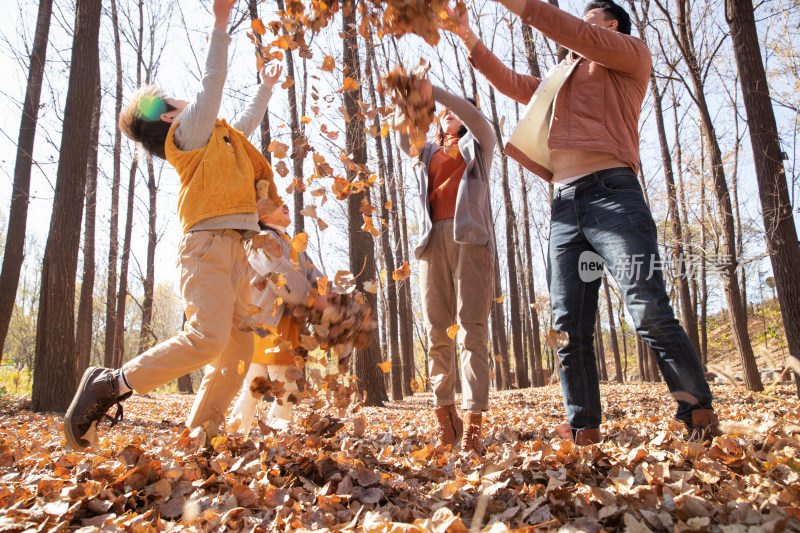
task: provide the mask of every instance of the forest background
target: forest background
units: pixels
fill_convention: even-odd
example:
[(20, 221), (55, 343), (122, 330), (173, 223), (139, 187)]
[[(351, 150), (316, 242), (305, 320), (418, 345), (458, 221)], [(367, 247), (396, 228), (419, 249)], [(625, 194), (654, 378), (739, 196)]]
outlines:
[[(252, 139), (271, 159), (296, 221), (294, 230), (308, 232), (311, 257), (330, 276), (343, 269), (359, 274), (359, 284), (374, 280), (380, 326), (375, 349), (360, 355), (367, 366), (356, 365), (374, 404), (427, 388), (426, 347), (413, 253), (417, 224), (412, 205), (416, 187), (408, 158), (398, 152), (387, 126), (388, 115), (371, 111), (386, 104), (375, 91), (379, 78), (400, 64), (412, 69), (422, 59), (430, 61), (433, 82), (458, 94), (477, 97), (481, 111), (493, 124), (501, 146), (517, 121), (522, 107), (494, 91), (470, 68), (460, 43), (445, 31), (434, 48), (417, 35), (358, 37), (357, 70), (344, 50), (339, 18), (307, 40), (310, 54), (286, 51), (284, 88), (276, 89), (261, 131)], [(692, 267), (685, 276), (670, 266), (665, 277), (676, 309), (706, 363), (722, 378), (743, 382), (754, 391), (785, 367), (789, 352), (767, 246), (744, 101), (724, 4), (717, 0), (689, 7), (688, 2), (625, 2), (635, 17), (634, 35), (644, 36), (654, 55), (654, 77), (640, 121), (643, 189), (659, 228), (663, 259), (682, 251)], [(137, 156), (135, 146), (115, 132), (115, 109), (140, 83), (154, 82), (176, 97), (191, 97), (201, 71), (210, 18), (209, 3), (120, 0), (103, 3), (99, 39), (99, 112), (95, 130), (84, 132), (96, 152), (96, 167), (90, 160), (75, 283), (76, 349), (90, 363), (117, 365), (180, 329), (182, 314), (174, 264), (180, 230), (175, 212), (179, 180), (166, 163)], [(495, 301), (492, 310), (493, 383), (497, 389), (544, 384), (554, 368), (553, 348), (559, 340), (552, 334), (545, 274), (551, 188), (497, 151), (492, 169), (492, 193), (498, 249)], [(39, 323), (43, 258), (53, 206), (72, 57), (75, 3), (54, 1), (52, 9), (32, 162), (23, 263), (3, 348), (2, 367), (13, 375), (2, 383), (8, 392), (29, 392), (39, 335), (46, 338), (49, 325)], [(759, 2), (754, 11), (792, 206), (798, 190), (800, 4), (795, 0)], [(9, 206), (14, 188), (20, 117), (32, 63), (39, 5), (18, 1), (0, 21), (0, 65), (8, 81), (0, 90), (0, 205)], [(477, 0), (467, 5), (474, 30), (506, 64), (521, 72), (545, 73), (562, 51), (493, 2)], [(604, 379), (659, 380), (651, 355), (633, 332), (612, 277), (600, 292), (598, 366)], [(274, 20), (284, 1), (240, 2), (232, 17), (230, 66), (221, 116), (232, 117), (242, 110), (257, 81), (253, 42), (247, 36), (255, 19)], [(324, 172), (355, 181), (351, 163), (359, 150), (366, 150), (364, 179), (374, 178), (366, 211), (355, 194), (345, 201), (341, 186)], [(738, 322), (726, 295), (725, 274), (731, 260), (738, 264), (735, 281), (748, 312)], [(730, 194), (734, 241), (726, 240), (726, 222), (720, 214), (719, 171)], [(292, 157), (293, 139), (304, 138), (314, 152), (300, 162)], [(364, 122), (360, 141), (345, 131), (359, 111)], [(0, 212), (3, 251), (12, 214)], [(84, 323), (78, 318), (82, 288), (89, 286)], [(560, 7), (579, 16), (583, 3), (568, 0)], [(353, 111), (353, 89), (346, 80), (356, 81), (362, 104)], [(372, 254), (375, 268), (361, 268)], [(267, 30), (264, 43), (278, 39)], [(699, 110), (704, 105), (713, 130)], [(361, 253), (365, 234), (370, 251)]]

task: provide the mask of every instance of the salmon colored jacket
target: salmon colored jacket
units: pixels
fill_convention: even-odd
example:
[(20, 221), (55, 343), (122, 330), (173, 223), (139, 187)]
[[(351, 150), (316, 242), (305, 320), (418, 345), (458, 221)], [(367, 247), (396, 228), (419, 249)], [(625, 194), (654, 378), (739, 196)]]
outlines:
[[(565, 60), (571, 67), (553, 103), (553, 113), (548, 139), (549, 149), (599, 151), (612, 154), (638, 172), (640, 163), (638, 123), (642, 104), (647, 92), (652, 59), (648, 48), (639, 38), (590, 24), (541, 0), (529, 0), (520, 21), (536, 29), (543, 35), (572, 51)], [(507, 67), (479, 40), (469, 54), (469, 61), (498, 91), (523, 104), (527, 104), (541, 82), (540, 78), (515, 72)], [(548, 181), (552, 179), (552, 172), (533, 162), (529, 165), (536, 174)]]
[(279, 206), (283, 203), (277, 193), (273, 178), (273, 171), (266, 159), (247, 139), (244, 134), (232, 127), (223, 119), (217, 119), (211, 136), (207, 144), (199, 149), (184, 151), (176, 146), (174, 136), (178, 123), (173, 124), (166, 139), (165, 152), (168, 161), (176, 170), (180, 178), (180, 187), (177, 206), (178, 216), (184, 233), (198, 222), (211, 217), (232, 214), (257, 212), (256, 182), (262, 180), (269, 181), (269, 198)]

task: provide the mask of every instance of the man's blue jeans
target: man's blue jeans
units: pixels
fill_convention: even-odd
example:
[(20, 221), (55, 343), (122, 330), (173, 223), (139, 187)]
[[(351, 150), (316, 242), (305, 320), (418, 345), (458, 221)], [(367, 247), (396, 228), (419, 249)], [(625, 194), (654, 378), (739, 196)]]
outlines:
[(678, 403), (677, 419), (691, 424), (692, 409), (711, 409), (712, 397), (697, 355), (686, 333), (674, 315), (664, 284), (657, 244), (657, 230), (636, 176), (630, 168), (615, 168), (594, 173), (556, 191), (552, 206), (549, 248), (548, 280), (555, 330), (569, 334), (569, 341), (558, 349), (562, 393), (568, 420), (573, 431), (599, 427), (601, 422), (601, 402), (594, 348), (594, 328), (602, 273), (601, 258), (617, 282), (637, 331), (649, 344), (655, 353), (658, 365), (669, 389)]

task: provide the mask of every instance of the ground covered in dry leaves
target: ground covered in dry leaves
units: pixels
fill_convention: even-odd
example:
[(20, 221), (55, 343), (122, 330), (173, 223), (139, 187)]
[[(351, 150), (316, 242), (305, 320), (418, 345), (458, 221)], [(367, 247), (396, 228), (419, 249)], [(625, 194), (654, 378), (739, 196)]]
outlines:
[(382, 408), (362, 408), (358, 413), (310, 412), (309, 404), (295, 410), (293, 433), (276, 434), (261, 424), (246, 442), (235, 434), (206, 441), (204, 432), (188, 432), (180, 425), (194, 397), (177, 395), (135, 397), (125, 403), (125, 421), (109, 431), (101, 429), (99, 445), (83, 453), (74, 453), (64, 445), (61, 416), (31, 413), (26, 399), (0, 397), (0, 531), (159, 531), (163, 530), (218, 531), (362, 530), (367, 531), (501, 531), (523, 529), (578, 531), (694, 531), (699, 532), (800, 531), (800, 402), (792, 395), (794, 386), (778, 386), (767, 395), (756, 395), (735, 387), (714, 385), (715, 406), (729, 434), (705, 445), (683, 442), (683, 428), (672, 419), (673, 403), (663, 384), (603, 385), (605, 442), (580, 449), (558, 438), (550, 428), (563, 417), (558, 386), (494, 393), (484, 430), (485, 456), (482, 461), (456, 453), (435, 453), (429, 443), (434, 424), (429, 393)]

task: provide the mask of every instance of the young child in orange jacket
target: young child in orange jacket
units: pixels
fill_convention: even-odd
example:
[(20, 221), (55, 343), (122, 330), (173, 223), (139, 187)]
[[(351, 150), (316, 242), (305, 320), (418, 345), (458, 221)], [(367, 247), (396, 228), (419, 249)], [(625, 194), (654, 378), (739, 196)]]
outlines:
[[(272, 428), (281, 430), (289, 428), (291, 408), (299, 400), (297, 379), (303, 377), (295, 365), (295, 357), (307, 353), (300, 342), (301, 326), (287, 311), (286, 304), (301, 305), (306, 303), (309, 292), (324, 275), (311, 264), (306, 254), (293, 251), (286, 230), (291, 221), (286, 205), (270, 212), (269, 200), (259, 200), (260, 223), (262, 227), (261, 237), (273, 240), (275, 244), (266, 250), (248, 243), (247, 248), (250, 270), (252, 304), (262, 309), (252, 317), (258, 323), (275, 329), (278, 333), (264, 338), (255, 333), (255, 348), (251, 366), (228, 421), (230, 431), (241, 431), (246, 438), (250, 431), (259, 399), (251, 395), (251, 383), (260, 375), (283, 384), (268, 412), (266, 422)], [(327, 306), (327, 299), (319, 295), (312, 305), (322, 310)], [(275, 306), (276, 301), (284, 302)]]
[(135, 392), (143, 394), (208, 364), (198, 397), (186, 421), (188, 427), (205, 427), (212, 436), (224, 421), (224, 414), (240, 385), (253, 353), (253, 337), (250, 331), (250, 289), (245, 241), (259, 231), (256, 192), (269, 199), (271, 209), (283, 204), (277, 193), (271, 167), (263, 156), (247, 139), (260, 123), (281, 70), (260, 72), (260, 83), (252, 100), (239, 120), (231, 125), (218, 117), (227, 67), (227, 51), (231, 38), (226, 32), (229, 15), (236, 0), (214, 0), (213, 9), (215, 19), (200, 87), (194, 102), (171, 99), (155, 87), (143, 87), (136, 92), (119, 119), (121, 130), (155, 156), (168, 160), (179, 175), (178, 215), (184, 234), (179, 247), (180, 287), (186, 318), (184, 329), (177, 335), (138, 356), (117, 370), (91, 367), (86, 370), (64, 420), (66, 442), (77, 451), (90, 446), (97, 424), (115, 403), (118, 408), (111, 425), (123, 417), (120, 402)]

